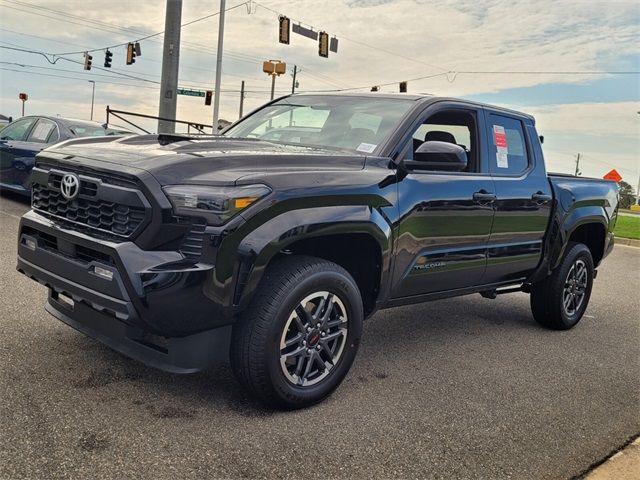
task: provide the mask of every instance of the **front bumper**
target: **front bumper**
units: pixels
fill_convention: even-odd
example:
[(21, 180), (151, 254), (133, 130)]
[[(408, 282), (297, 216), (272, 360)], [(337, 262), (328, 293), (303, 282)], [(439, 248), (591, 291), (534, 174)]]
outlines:
[(143, 251), (132, 242), (115, 243), (107, 240), (99, 240), (79, 232), (64, 230), (47, 218), (32, 211), (23, 216), (19, 230), (17, 270), (48, 287), (50, 292), (46, 308), (52, 315), (76, 329), (101, 341), (117, 351), (155, 367), (174, 372), (191, 372), (201, 370), (213, 363), (227, 357), (232, 318), (221, 301), (212, 265), (186, 259), (180, 252), (166, 251)]

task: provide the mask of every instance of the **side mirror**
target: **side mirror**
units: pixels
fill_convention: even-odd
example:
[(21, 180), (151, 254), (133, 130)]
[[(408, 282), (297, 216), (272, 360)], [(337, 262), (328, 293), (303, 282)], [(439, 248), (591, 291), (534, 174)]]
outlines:
[(458, 145), (452, 143), (437, 141), (428, 141), (421, 144), (416, 150), (414, 156), (414, 160), (405, 162), (410, 169), (445, 171), (463, 171), (467, 166), (468, 159), (466, 151)]

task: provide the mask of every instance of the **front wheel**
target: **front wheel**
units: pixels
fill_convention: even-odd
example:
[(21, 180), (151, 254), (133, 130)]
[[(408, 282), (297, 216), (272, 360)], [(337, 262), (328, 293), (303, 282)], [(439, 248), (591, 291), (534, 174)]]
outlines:
[(266, 271), (255, 298), (234, 327), (231, 356), (231, 364), (237, 378), (257, 398), (276, 408), (293, 409), (309, 406), (320, 401), (332, 392), (344, 379), (356, 355), (362, 330), (363, 310), (360, 293), (355, 282), (349, 273), (335, 263), (312, 257), (291, 257), (280, 260)]
[(590, 298), (594, 276), (594, 265), (590, 251), (584, 244), (572, 242), (567, 246), (566, 254), (560, 264), (549, 277), (532, 286), (530, 301), (534, 318), (540, 324), (548, 328), (559, 330), (570, 329), (580, 321), (587, 307)]

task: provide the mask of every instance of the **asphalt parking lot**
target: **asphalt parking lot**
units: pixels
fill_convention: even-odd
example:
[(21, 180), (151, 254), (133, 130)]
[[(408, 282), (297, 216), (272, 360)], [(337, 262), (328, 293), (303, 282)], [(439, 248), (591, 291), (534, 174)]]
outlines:
[(558, 479), (577, 476), (640, 432), (640, 249), (618, 246), (601, 267), (587, 315), (571, 332), (552, 332), (538, 327), (531, 317), (527, 294), (512, 294), (488, 301), (477, 295), (378, 312), (367, 324), (359, 356), (345, 382), (329, 400), (311, 409), (289, 413), (268, 411), (247, 397), (226, 367), (188, 377), (163, 373), (133, 362), (51, 318), (44, 310), (45, 288), (15, 272), (16, 234), (19, 217), (29, 207), (12, 195), (0, 198), (0, 478), (352, 478), (525, 478)]

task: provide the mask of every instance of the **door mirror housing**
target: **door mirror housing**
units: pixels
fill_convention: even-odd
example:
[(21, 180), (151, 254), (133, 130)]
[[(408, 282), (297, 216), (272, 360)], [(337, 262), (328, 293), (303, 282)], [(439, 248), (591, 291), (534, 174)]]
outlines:
[(405, 161), (405, 165), (410, 169), (425, 170), (448, 171), (462, 171), (466, 169), (468, 160), (466, 151), (459, 145), (447, 142), (435, 141), (426, 141), (419, 146), (415, 152), (413, 161)]

